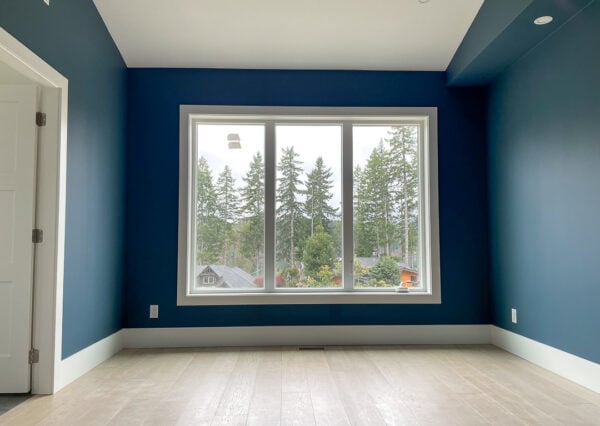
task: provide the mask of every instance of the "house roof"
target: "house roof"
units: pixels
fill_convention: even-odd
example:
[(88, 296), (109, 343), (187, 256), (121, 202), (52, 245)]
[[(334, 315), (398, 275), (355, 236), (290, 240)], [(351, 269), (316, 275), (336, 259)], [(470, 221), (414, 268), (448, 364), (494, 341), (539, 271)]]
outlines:
[(373, 257), (356, 257), (355, 259), (364, 267), (369, 269), (374, 266), (377, 262), (379, 258)]
[(238, 267), (232, 267), (225, 265), (216, 265), (212, 264), (210, 265), (196, 265), (196, 277), (203, 273), (211, 271), (221, 278), (227, 287), (236, 289), (251, 288), (257, 288), (253, 282), (254, 278), (248, 273)]
[[(371, 268), (378, 262), (379, 258), (375, 257), (356, 257), (355, 259), (364, 267), (369, 269)], [(418, 272), (416, 269), (409, 266), (402, 262), (397, 262), (398, 265), (401, 270), (412, 272)]]

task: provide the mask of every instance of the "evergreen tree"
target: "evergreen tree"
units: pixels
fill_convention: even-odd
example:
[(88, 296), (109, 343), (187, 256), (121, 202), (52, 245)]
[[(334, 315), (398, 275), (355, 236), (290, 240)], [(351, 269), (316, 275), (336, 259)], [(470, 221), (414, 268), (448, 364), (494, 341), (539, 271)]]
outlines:
[(299, 222), (302, 216), (302, 206), (301, 202), (297, 200), (296, 195), (302, 192), (298, 186), (301, 184), (300, 175), (302, 171), (301, 162), (296, 159), (299, 155), (295, 152), (293, 147), (287, 147), (282, 149), (282, 155), (278, 165), (278, 169), (280, 177), (276, 180), (278, 184), (276, 201), (277, 201), (276, 217), (277, 221), (277, 239), (278, 259), (287, 263), (291, 266), (295, 266), (295, 254), (300, 235), (299, 230)]
[(243, 178), (244, 184), (245, 184), (241, 191), (242, 215), (246, 217), (263, 216), (264, 214), (264, 166), (263, 159), (259, 151), (253, 157), (249, 170)]
[(196, 199), (197, 203), (197, 210), (196, 208), (198, 223), (199, 223), (215, 214), (216, 210), (216, 199), (213, 181), (212, 172), (208, 163), (204, 157), (200, 157), (197, 166), (197, 187), (196, 185), (197, 195)]
[(401, 271), (397, 263), (394, 259), (390, 257), (385, 256), (380, 258), (376, 264), (370, 269), (369, 273), (372, 279), (379, 281), (383, 281), (389, 285), (399, 285), (401, 282)]
[(357, 257), (371, 257), (376, 249), (377, 245), (374, 214), (370, 209), (372, 204), (370, 200), (372, 194), (369, 194), (363, 172), (360, 166), (356, 166), (354, 173), (354, 250)]
[(390, 146), (390, 155), (394, 160), (391, 166), (391, 175), (395, 186), (394, 201), (399, 218), (399, 229), (401, 237), (400, 243), (401, 249), (401, 257), (407, 265), (416, 265), (416, 258), (418, 234), (418, 141), (417, 126), (402, 126), (392, 128), (387, 139)]
[(212, 174), (210, 167), (205, 159), (201, 157), (198, 162), (197, 167), (196, 208), (197, 241), (196, 258), (198, 264), (207, 264), (217, 262), (223, 246), (223, 239), (220, 233), (220, 221), (216, 214), (216, 203), (217, 203)]
[(397, 255), (407, 264), (413, 266), (417, 264), (418, 240), (418, 129), (414, 126), (398, 126), (391, 129), (388, 135), (371, 153), (364, 168), (357, 167), (354, 172), (355, 216), (355, 253), (359, 256), (372, 256), (374, 252), (379, 256)]
[(330, 168), (325, 166), (322, 157), (318, 157), (312, 171), (308, 173), (305, 183), (306, 190), (304, 192), (306, 199), (304, 205), (304, 211), (310, 221), (310, 235), (313, 235), (317, 227), (322, 226), (326, 231), (332, 232), (331, 225), (332, 221), (337, 215), (338, 209), (330, 206), (330, 202), (333, 197), (332, 189), (333, 185), (332, 177), (333, 173)]
[(374, 234), (376, 244), (374, 248), (378, 255), (384, 255), (389, 256), (391, 253), (391, 246), (395, 237), (394, 215), (393, 180), (391, 176), (391, 157), (389, 152), (386, 148), (383, 141), (380, 141), (379, 145), (373, 150), (362, 173), (362, 185), (364, 192), (365, 224)]
[(239, 198), (235, 186), (235, 181), (230, 167), (226, 165), (217, 180), (215, 189), (216, 205), (216, 214), (219, 220), (218, 224), (218, 228), (222, 237), (223, 245), (219, 258), (219, 263), (227, 265), (235, 265), (236, 263), (238, 241), (237, 234), (234, 230), (234, 226), (238, 220), (239, 210)]
[(334, 266), (334, 257), (333, 241), (331, 235), (325, 231), (322, 225), (317, 225), (316, 229), (312, 236), (308, 237), (306, 241), (306, 246), (303, 255), (303, 260), (305, 268), (305, 274), (315, 279), (321, 268), (325, 266), (331, 268)]
[(216, 201), (216, 212), (218, 217), (228, 224), (234, 224), (238, 218), (240, 207), (240, 201), (235, 186), (235, 181), (230, 167), (226, 165), (217, 180), (215, 191)]
[(263, 274), (264, 224), (264, 166), (263, 159), (259, 151), (254, 155), (247, 174), (243, 177), (244, 185), (241, 191), (241, 215), (243, 219), (243, 223), (240, 227), (241, 250), (243, 255), (252, 260), (254, 275), (258, 276)]

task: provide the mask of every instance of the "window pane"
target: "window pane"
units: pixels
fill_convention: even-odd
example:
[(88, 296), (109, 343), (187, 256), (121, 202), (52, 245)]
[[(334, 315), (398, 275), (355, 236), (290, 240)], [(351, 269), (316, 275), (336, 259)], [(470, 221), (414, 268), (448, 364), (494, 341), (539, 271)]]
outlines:
[(246, 291), (264, 287), (264, 125), (199, 124), (197, 128), (197, 158), (195, 202), (196, 208), (196, 257), (195, 278), (193, 292), (200, 292), (204, 290), (221, 290)]
[(362, 288), (397, 287), (420, 287), (419, 267), (420, 263), (419, 254), (419, 186), (418, 137), (419, 127), (415, 125), (404, 125), (400, 126), (353, 126), (354, 252), (354, 271), (355, 287)]
[(315, 288), (333, 288), (342, 286), (342, 276), (341, 257), (342, 251), (341, 234), (341, 126), (323, 125), (276, 125), (277, 170), (276, 201), (276, 287), (308, 289)]

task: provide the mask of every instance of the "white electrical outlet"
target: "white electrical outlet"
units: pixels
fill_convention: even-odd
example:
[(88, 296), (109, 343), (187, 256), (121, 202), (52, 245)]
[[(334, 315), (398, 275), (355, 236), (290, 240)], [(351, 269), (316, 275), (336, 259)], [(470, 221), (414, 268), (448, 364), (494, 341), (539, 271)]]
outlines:
[(513, 308), (511, 309), (512, 323), (517, 323), (517, 309)]
[(159, 314), (159, 306), (157, 305), (150, 305), (150, 309), (149, 316), (151, 319), (155, 319), (158, 318)]

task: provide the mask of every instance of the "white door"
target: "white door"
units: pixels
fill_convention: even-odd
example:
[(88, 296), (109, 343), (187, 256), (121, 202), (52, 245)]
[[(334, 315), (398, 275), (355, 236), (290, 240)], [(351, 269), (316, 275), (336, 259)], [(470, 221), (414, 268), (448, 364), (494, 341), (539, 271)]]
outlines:
[(35, 217), (36, 160), (37, 150), (37, 130), (35, 119), (37, 100), (37, 88), (33, 86), (0, 86), (0, 393), (24, 393), (30, 390), (30, 368), (28, 355), (31, 344), (32, 285), (34, 252), (32, 239)]

